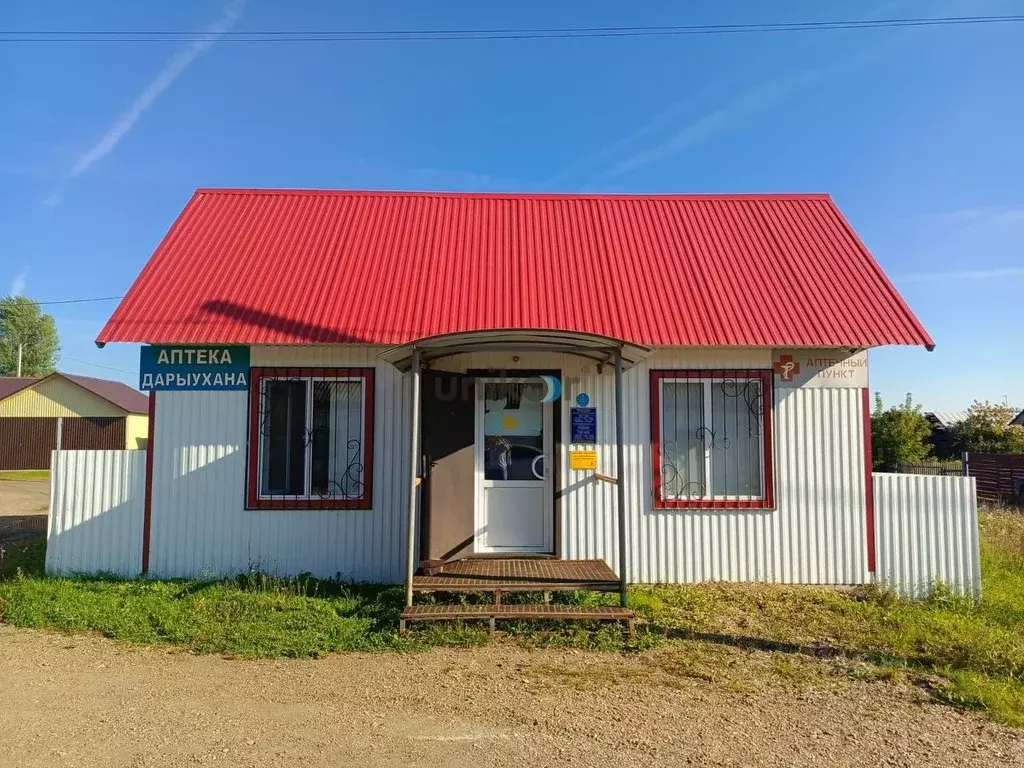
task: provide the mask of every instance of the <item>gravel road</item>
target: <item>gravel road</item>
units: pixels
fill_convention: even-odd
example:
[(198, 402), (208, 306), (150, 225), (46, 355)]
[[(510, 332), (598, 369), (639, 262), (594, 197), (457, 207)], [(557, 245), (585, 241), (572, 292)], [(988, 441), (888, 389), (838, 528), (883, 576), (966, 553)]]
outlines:
[(480, 649), (438, 650), (420, 654), (336, 655), (320, 660), (241, 661), (119, 644), (96, 637), (0, 627), (0, 765), (7, 766), (341, 766), (655, 766), (678, 765), (737, 766), (1024, 766), (1024, 735), (971, 714), (940, 705), (913, 687), (881, 682), (860, 682), (838, 677), (811, 687), (768, 681), (745, 693), (689, 677), (654, 681), (644, 674), (644, 659), (611, 654), (523, 650), (507, 644)]
[(47, 520), (50, 486), (49, 481), (26, 481), (0, 480), (0, 540), (30, 536), (40, 536), (45, 535)]
[(47, 516), (50, 486), (49, 481), (28, 480), (0, 480), (0, 516), (20, 516), (39, 515), (43, 517)]

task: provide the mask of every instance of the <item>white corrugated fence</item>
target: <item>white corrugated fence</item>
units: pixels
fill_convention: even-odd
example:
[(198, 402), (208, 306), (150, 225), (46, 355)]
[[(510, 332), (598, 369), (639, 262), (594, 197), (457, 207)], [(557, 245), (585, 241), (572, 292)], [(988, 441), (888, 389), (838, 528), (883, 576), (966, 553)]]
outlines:
[(47, 573), (111, 573), (127, 577), (137, 577), (142, 571), (142, 535), (144, 510), (146, 452), (141, 450), (69, 450), (52, 452), (50, 502), (45, 566)]
[(928, 596), (936, 583), (941, 582), (958, 594), (980, 596), (981, 584), (977, 503), (975, 478), (874, 473), (874, 490), (876, 537), (876, 581), (908, 597)]

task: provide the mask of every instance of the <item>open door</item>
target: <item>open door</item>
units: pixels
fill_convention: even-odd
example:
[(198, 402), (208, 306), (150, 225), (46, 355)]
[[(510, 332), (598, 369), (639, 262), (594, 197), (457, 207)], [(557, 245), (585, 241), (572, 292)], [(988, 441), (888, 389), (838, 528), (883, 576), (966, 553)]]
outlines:
[(473, 553), (475, 498), (475, 448), (476, 428), (475, 377), (439, 371), (424, 371), (421, 386), (423, 486), (421, 497), (420, 560), (450, 560)]

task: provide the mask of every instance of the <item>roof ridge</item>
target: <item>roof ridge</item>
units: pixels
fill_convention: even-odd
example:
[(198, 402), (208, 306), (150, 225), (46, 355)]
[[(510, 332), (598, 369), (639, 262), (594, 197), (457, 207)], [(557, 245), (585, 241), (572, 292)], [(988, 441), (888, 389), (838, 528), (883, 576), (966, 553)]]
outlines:
[(689, 192), (667, 193), (584, 193), (562, 192), (503, 192), (436, 190), (347, 189), (198, 187), (195, 191), (195, 195), (311, 195), (365, 197), (434, 197), (508, 199), (601, 200), (645, 200), (654, 199), (677, 200), (802, 200), (831, 200), (831, 195), (821, 192), (757, 192), (735, 193), (697, 193)]

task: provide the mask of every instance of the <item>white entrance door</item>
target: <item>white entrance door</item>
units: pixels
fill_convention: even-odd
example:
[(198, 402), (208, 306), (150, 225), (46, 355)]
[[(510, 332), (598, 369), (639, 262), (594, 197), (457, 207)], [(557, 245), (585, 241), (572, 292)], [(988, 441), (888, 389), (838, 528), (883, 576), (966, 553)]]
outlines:
[(541, 379), (481, 378), (476, 383), (476, 495), (474, 551), (480, 553), (553, 553), (553, 503), (551, 469), (552, 441), (552, 403), (543, 401), (547, 388)]

